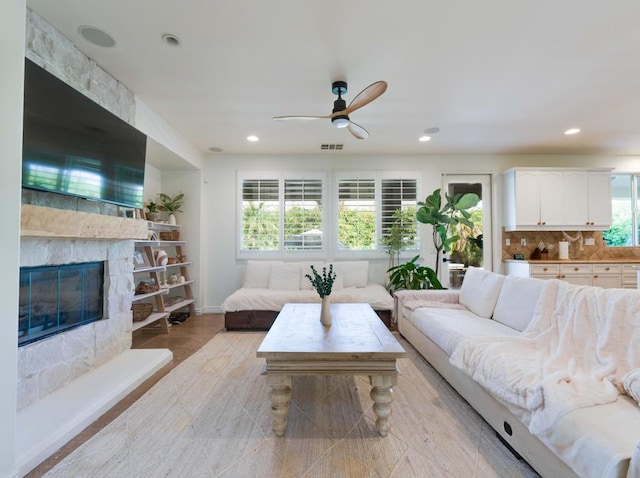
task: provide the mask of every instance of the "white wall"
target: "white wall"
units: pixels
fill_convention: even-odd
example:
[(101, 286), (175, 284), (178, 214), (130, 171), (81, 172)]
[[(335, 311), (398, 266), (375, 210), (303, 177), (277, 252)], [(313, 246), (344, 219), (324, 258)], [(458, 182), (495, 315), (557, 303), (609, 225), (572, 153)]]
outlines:
[[(200, 306), (209, 312), (216, 312), (226, 297), (240, 286), (243, 261), (236, 259), (236, 171), (290, 171), (323, 170), (331, 172), (337, 170), (410, 170), (422, 172), (420, 189), (423, 197), (442, 186), (442, 175), (448, 173), (498, 173), (508, 168), (518, 166), (613, 167), (620, 171), (640, 171), (640, 157), (533, 155), (513, 155), (407, 156), (351, 156), (331, 153), (327, 155), (309, 156), (232, 156), (218, 155), (212, 156), (205, 162), (204, 171), (202, 225), (202, 240), (206, 250), (201, 280), (206, 285)], [(433, 265), (435, 254), (425, 233), (423, 244), (422, 256), (428, 265)], [(375, 279), (383, 281), (387, 259), (372, 261)], [(494, 208), (499, 212), (494, 219), (494, 237), (501, 238), (501, 203)], [(495, 254), (494, 270), (499, 262), (500, 254)], [(497, 191), (496, 200), (501, 201), (501, 191)]]
[(19, 235), (21, 192), (22, 103), (23, 93), (25, 27), (26, 11), (25, 0), (10, 0), (2, 2), (0, 9), (0, 132), (0, 161), (2, 165), (2, 173), (0, 177), (0, 202), (3, 206), (3, 218), (2, 251), (0, 258), (0, 305), (0, 320), (3, 325), (3, 332), (0, 336), (0, 427), (2, 439), (0, 441), (0, 478), (17, 476), (15, 453), (17, 338), (20, 239)]

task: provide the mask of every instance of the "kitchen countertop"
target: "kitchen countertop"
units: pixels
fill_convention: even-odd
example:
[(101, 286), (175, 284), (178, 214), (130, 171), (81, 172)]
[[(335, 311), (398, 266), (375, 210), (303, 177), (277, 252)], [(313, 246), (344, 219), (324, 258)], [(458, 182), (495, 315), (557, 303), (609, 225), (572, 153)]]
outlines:
[(640, 264), (640, 259), (634, 258), (610, 258), (608, 259), (595, 259), (591, 260), (581, 259), (583, 260), (573, 259), (566, 260), (552, 259), (539, 260), (529, 259), (520, 260), (512, 259), (504, 259), (503, 262), (525, 263), (538, 264), (574, 264), (581, 263), (586, 264), (609, 263), (639, 264)]

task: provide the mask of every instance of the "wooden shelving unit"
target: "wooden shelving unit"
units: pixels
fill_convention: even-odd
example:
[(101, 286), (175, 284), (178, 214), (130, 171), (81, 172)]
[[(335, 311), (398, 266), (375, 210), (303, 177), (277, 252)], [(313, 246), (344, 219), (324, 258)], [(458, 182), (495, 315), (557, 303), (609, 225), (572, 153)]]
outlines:
[[(159, 333), (169, 333), (169, 320), (171, 313), (187, 308), (189, 316), (195, 315), (195, 302), (191, 286), (196, 282), (189, 278), (189, 269), (192, 263), (182, 259), (187, 258), (183, 248), (187, 241), (175, 240), (161, 240), (161, 233), (180, 231), (181, 226), (161, 223), (148, 222), (148, 226), (152, 239), (135, 241), (134, 276), (135, 282), (148, 281), (159, 286), (158, 290), (153, 292), (135, 295), (133, 301), (153, 302), (154, 306), (153, 313), (143, 321), (133, 322), (132, 330), (137, 330), (144, 327), (148, 328), (155, 327)], [(163, 250), (176, 262), (163, 264), (156, 263), (156, 253)], [(173, 294), (180, 291), (181, 295)]]

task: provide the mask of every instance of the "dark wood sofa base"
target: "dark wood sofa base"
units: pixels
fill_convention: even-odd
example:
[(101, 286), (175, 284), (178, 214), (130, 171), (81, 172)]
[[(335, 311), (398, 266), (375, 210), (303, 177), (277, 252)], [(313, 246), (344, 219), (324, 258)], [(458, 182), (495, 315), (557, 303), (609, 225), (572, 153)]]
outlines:
[[(225, 312), (225, 328), (230, 331), (233, 330), (268, 330), (271, 326), (279, 313), (278, 311), (252, 310), (247, 311)], [(386, 326), (391, 330), (397, 330), (396, 324), (391, 322), (392, 314), (390, 310), (374, 310)]]

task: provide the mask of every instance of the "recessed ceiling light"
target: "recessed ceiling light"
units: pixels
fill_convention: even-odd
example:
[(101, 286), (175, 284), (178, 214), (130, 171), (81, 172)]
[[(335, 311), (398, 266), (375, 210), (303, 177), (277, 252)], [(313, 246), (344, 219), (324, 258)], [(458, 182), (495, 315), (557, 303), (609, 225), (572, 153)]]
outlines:
[(211, 147), (210, 146), (209, 151), (217, 153), (222, 152), (223, 152), (223, 149), (219, 147)]
[(563, 133), (566, 135), (571, 135), (579, 133), (581, 130), (578, 128), (572, 128), (567, 130)]
[(254, 135), (251, 135), (247, 137), (247, 140), (251, 142), (256, 142), (260, 139), (258, 137)]
[(107, 33), (95, 27), (91, 26), (80, 26), (77, 31), (84, 39), (93, 44), (99, 46), (107, 48), (113, 47), (116, 43), (114, 39)]
[(432, 127), (425, 130), (424, 129), (424, 133), (428, 135), (432, 135), (437, 133), (440, 132), (440, 128), (436, 127)]
[(164, 33), (161, 37), (164, 42), (169, 45), (175, 47), (179, 46), (181, 42), (179, 38), (175, 35), (168, 33)]
[(432, 139), (431, 136), (425, 135), (424, 135), (419, 138), (420, 143), (421, 142), (426, 142), (431, 140)]

